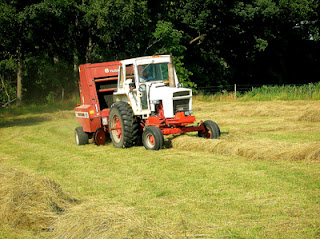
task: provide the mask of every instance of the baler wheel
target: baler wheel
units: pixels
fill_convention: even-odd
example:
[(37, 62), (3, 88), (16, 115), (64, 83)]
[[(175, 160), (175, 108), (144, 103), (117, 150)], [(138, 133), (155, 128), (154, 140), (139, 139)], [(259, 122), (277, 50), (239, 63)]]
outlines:
[(104, 145), (106, 141), (106, 135), (105, 131), (101, 128), (98, 128), (94, 134), (94, 138), (93, 140), (96, 145), (101, 146), (99, 145)]
[(142, 141), (144, 146), (147, 150), (158, 150), (162, 148), (164, 141), (164, 139), (162, 131), (158, 128), (153, 126), (148, 126), (143, 133), (142, 137)]
[(84, 145), (88, 143), (88, 138), (89, 138), (87, 133), (82, 130), (84, 129), (80, 126), (75, 129), (75, 140), (77, 145)]
[(118, 148), (127, 148), (133, 146), (134, 141), (135, 137), (135, 129), (138, 128), (133, 112), (130, 105), (128, 103), (120, 101), (113, 104), (110, 110), (109, 122), (110, 122), (109, 128), (110, 136), (115, 147)]
[(204, 124), (206, 130), (204, 131), (206, 132), (200, 131), (198, 131), (198, 136), (210, 139), (215, 139), (219, 138), (221, 134), (219, 126), (214, 122), (210, 120), (208, 120), (202, 123)]

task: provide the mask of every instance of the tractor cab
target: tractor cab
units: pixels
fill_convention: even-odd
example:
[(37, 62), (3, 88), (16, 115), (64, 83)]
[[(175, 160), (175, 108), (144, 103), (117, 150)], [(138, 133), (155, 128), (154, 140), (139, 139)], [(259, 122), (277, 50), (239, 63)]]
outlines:
[[(191, 114), (191, 104), (192, 92), (190, 89), (182, 88), (182, 83), (180, 85), (174, 68), (170, 66), (170, 55), (165, 55), (163, 56), (156, 56), (136, 58), (122, 61), (119, 70), (119, 89), (113, 94), (118, 96), (118, 100), (125, 101), (129, 101), (135, 114), (140, 116), (145, 119), (152, 115), (157, 115), (162, 114), (167, 118), (173, 118), (178, 111), (187, 111), (187, 114)], [(171, 71), (171, 87), (170, 84), (170, 69)]]

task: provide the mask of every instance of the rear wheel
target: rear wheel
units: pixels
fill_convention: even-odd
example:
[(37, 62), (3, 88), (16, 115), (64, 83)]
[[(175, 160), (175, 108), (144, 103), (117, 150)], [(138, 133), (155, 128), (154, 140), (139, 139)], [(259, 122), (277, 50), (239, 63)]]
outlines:
[(164, 141), (164, 139), (162, 131), (158, 128), (153, 126), (150, 126), (146, 128), (142, 135), (142, 142), (144, 146), (147, 150), (158, 150), (162, 148)]
[(140, 118), (136, 117), (134, 120), (133, 127), (133, 136), (132, 138), (134, 147), (135, 146), (142, 146), (142, 138), (143, 128), (142, 130), (140, 125), (141, 121)]
[(88, 137), (89, 139), (88, 133), (87, 133), (83, 131), (83, 127), (80, 126), (75, 129), (75, 140), (77, 145), (84, 145), (88, 143)]
[(219, 126), (214, 122), (210, 120), (208, 120), (204, 122), (203, 123), (205, 127), (205, 132), (201, 131), (198, 131), (198, 136), (210, 139), (215, 139), (219, 138), (221, 134)]
[(137, 123), (130, 105), (124, 102), (117, 102), (113, 104), (110, 110), (109, 125), (110, 136), (115, 147), (118, 148), (125, 148), (133, 146), (135, 139), (135, 135), (137, 132)]

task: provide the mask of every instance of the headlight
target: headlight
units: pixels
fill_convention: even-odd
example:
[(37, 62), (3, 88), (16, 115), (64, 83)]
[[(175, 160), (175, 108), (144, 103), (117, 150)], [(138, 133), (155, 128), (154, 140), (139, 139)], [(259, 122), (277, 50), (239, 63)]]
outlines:
[(185, 116), (189, 116), (189, 115), (193, 114), (193, 110), (188, 110), (190, 111), (186, 111), (184, 112)]

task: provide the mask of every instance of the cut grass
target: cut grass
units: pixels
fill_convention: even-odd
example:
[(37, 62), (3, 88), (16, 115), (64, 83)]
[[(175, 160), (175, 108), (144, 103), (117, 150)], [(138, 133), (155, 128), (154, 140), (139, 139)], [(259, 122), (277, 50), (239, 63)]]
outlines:
[[(73, 131), (78, 124), (73, 117), (73, 111), (45, 115), (33, 114), (22, 115), (3, 120), (0, 127), (0, 167), (11, 167), (32, 172), (40, 177), (48, 177), (62, 187), (63, 191), (80, 200), (82, 204), (67, 209), (53, 224), (47, 226), (52, 232), (41, 231), (33, 237), (67, 237), (67, 231), (73, 227), (78, 234), (74, 234), (74, 238), (80, 235), (84, 237), (110, 235), (117, 237), (174, 238), (188, 237), (213, 238), (225, 237), (238, 238), (320, 238), (320, 191), (320, 166), (317, 160), (306, 160), (302, 157), (299, 161), (286, 161), (284, 157), (275, 159), (265, 154), (263, 160), (254, 160), (250, 153), (253, 147), (264, 152), (261, 147), (271, 146), (270, 151), (276, 151), (285, 146), (296, 146), (303, 149), (305, 145), (319, 144), (320, 131), (319, 122), (298, 120), (309, 110), (317, 110), (319, 102), (307, 101), (287, 102), (205, 103), (196, 101), (194, 109), (198, 120), (212, 119), (221, 126), (222, 138), (216, 142), (201, 139), (192, 136), (168, 137), (166, 144), (170, 146), (169, 138), (175, 147), (161, 150), (157, 152), (147, 151), (142, 147), (123, 149), (116, 149), (110, 144), (99, 147), (92, 144), (79, 147), (75, 145)], [(207, 144), (218, 142), (226, 144), (221, 150), (229, 150), (228, 155), (208, 149)], [(15, 233), (7, 224), (1, 229), (3, 237), (16, 237)], [(183, 140), (187, 145), (177, 149), (174, 143)], [(19, 229), (22, 235), (30, 235), (30, 229)], [(230, 147), (235, 147), (241, 140), (241, 147), (233, 153)], [(298, 137), (310, 132), (314, 137)], [(98, 227), (93, 235), (92, 228)], [(108, 231), (108, 225), (115, 230)], [(276, 133), (279, 137), (269, 137)], [(68, 227), (62, 225), (76, 225)]]

